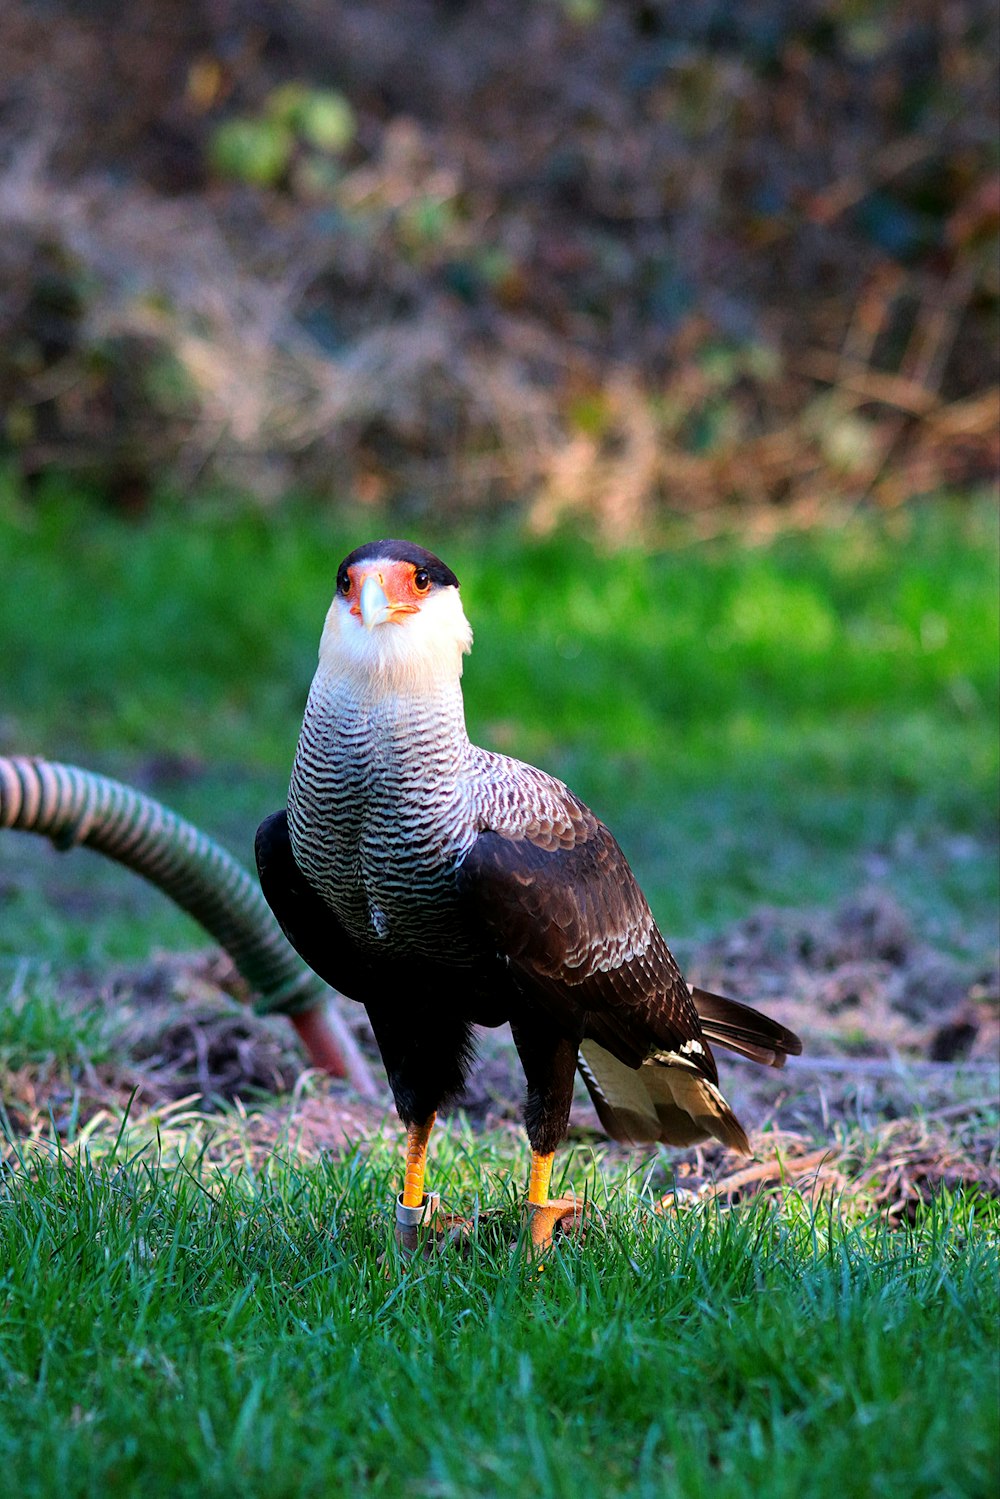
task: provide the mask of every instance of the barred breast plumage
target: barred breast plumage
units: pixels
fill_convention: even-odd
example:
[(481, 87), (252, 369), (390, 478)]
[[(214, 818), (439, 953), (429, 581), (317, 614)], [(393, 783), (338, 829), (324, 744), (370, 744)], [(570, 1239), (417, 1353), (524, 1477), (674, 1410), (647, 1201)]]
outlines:
[(598, 821), (558, 780), (525, 763), (472, 745), (466, 732), (462, 694), (456, 683), (433, 694), (396, 694), (376, 699), (356, 694), (349, 682), (333, 679), (321, 668), (313, 679), (288, 792), (289, 831), (297, 863), (357, 942), (372, 949), (390, 943), (395, 951), (448, 956), (456, 965), (471, 962), (479, 953), (468, 937), (468, 923), (458, 912), (457, 870), (480, 832), (486, 829), (552, 851), (571, 848), (587, 839)]
[(296, 860), (315, 888), (326, 898), (351, 936), (365, 948), (390, 946), (396, 954), (428, 955), (451, 951), (456, 962), (471, 961), (474, 953), (456, 913), (454, 870), (475, 837), (475, 797), (460, 693), (429, 701), (426, 696), (392, 695), (375, 700), (359, 697), (347, 682), (331, 682), (321, 670), (313, 681), (288, 792), (289, 829)]

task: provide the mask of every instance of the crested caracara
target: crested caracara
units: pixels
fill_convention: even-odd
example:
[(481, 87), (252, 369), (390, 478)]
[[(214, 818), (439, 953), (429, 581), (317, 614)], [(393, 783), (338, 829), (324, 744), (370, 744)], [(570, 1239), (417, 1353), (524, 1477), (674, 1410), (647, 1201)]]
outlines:
[[(472, 638), (454, 573), (434, 555), (409, 542), (383, 539), (353, 550), (339, 567), (294, 762), (286, 809), (269, 816), (257, 832), (256, 855), (262, 889), (290, 943), (326, 982), (366, 1007), (408, 1141), (400, 1221), (423, 1205), (426, 1145), (438, 1106), (462, 1087), (473, 1053), (473, 1027), (509, 1024), (526, 1078), (525, 1124), (532, 1151), (528, 1203), (546, 1209), (553, 1154), (566, 1132), (576, 1071), (580, 1071), (605, 1129), (615, 1140), (686, 1145), (711, 1137), (748, 1154), (747, 1135), (721, 1094), (710, 1041), (777, 1068), (801, 1048), (797, 1036), (750, 1008), (689, 987), (677, 967), (625, 857), (608, 829), (562, 782), (531, 766), (469, 742), (460, 679)], [(547, 1238), (554, 1215), (533, 1213), (538, 1240)]]

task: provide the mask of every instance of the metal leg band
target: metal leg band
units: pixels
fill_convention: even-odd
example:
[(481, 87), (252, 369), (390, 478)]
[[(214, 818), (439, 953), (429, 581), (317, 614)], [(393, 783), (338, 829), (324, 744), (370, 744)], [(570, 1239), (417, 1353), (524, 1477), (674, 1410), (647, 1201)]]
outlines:
[(422, 1202), (416, 1206), (404, 1206), (401, 1193), (396, 1199), (396, 1224), (402, 1228), (414, 1228), (431, 1225), (440, 1208), (440, 1193), (425, 1193)]

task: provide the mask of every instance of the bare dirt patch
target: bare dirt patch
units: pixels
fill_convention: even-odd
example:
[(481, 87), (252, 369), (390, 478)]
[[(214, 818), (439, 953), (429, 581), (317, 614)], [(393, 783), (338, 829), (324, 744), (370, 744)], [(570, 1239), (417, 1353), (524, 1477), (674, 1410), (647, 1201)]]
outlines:
[(1000, 1043), (1000, 982), (996, 955), (977, 964), (959, 960), (928, 943), (891, 895), (875, 887), (849, 899), (831, 911), (800, 912), (763, 909), (700, 950), (691, 971), (701, 986), (743, 996), (797, 1030), (804, 1040), (806, 1055), (846, 1054), (853, 1057), (983, 1061), (996, 1060)]

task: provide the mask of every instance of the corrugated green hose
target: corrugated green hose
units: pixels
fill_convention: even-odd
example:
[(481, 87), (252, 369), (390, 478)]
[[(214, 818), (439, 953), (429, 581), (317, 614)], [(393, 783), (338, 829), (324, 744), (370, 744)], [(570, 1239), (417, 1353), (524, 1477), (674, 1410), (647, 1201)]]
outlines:
[(254, 1008), (260, 1013), (285, 1012), (302, 1035), (316, 1063), (335, 1075), (350, 1078), (358, 1089), (371, 1097), (375, 1091), (368, 1068), (341, 1019), (325, 1002), (332, 991), (303, 965), (282, 934), (256, 882), (232, 856), (200, 830), (158, 802), (121, 782), (71, 766), (32, 757), (0, 757), (0, 827), (30, 831), (49, 837), (58, 849), (89, 846), (144, 877), (185, 910), (227, 951), (252, 990)]

